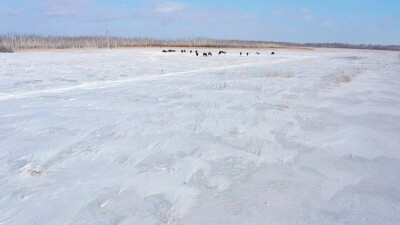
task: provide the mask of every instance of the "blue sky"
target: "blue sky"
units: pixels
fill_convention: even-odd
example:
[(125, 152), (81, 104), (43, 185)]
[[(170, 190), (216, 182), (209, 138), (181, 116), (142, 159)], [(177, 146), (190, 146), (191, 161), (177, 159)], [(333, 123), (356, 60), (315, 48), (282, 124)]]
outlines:
[(115, 36), (169, 38), (181, 38), (204, 37), (224, 39), (243, 39), (272, 41), (309, 42), (338, 42), (368, 44), (400, 44), (400, 0), (280, 0), (182, 0), (10, 0), (0, 0), (0, 33), (17, 33), (51, 35), (104, 35), (106, 31)]

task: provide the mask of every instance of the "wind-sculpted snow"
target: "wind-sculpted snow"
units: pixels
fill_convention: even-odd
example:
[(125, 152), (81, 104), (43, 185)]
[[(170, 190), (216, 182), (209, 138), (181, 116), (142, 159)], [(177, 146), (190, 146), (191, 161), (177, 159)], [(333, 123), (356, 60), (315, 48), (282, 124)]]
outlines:
[(77, 50), (22, 52), (0, 55), (0, 224), (189, 224), (193, 225), (250, 224), (400, 224), (400, 135), (400, 60), (396, 52), (353, 50), (276, 51), (274, 56), (263, 50), (260, 55), (239, 56), (239, 51), (229, 50), (227, 55), (206, 57), (177, 53), (162, 54), (158, 49)]

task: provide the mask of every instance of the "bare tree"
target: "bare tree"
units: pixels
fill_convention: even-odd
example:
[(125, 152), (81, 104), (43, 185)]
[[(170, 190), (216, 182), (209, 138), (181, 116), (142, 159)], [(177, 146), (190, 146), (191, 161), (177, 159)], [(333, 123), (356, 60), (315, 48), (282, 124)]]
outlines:
[(181, 39), (164, 39), (142, 38), (130, 38), (114, 37), (110, 36), (109, 32), (106, 32), (106, 36), (82, 36), (78, 37), (58, 36), (21, 35), (14, 35), (10, 34), (4, 35), (0, 35), (0, 52), (8, 52), (23, 49), (49, 48), (54, 49), (77, 48), (111, 48), (134, 47), (199, 47), (222, 48), (267, 48), (290, 47), (308, 47), (331, 48), (351, 48), (364, 49), (391, 50), (400, 51), (400, 45), (357, 45), (338, 43), (309, 43), (303, 44), (284, 42), (251, 41), (241, 40), (220, 40), (205, 38)]

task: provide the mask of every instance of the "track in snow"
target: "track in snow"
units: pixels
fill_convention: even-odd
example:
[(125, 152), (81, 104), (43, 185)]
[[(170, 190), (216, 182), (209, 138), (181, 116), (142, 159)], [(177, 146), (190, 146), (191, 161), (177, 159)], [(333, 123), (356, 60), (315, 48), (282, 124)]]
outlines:
[[(134, 82), (155, 80), (158, 79), (179, 75), (189, 74), (202, 72), (217, 71), (229, 69), (240, 68), (252, 66), (260, 64), (265, 64), (265, 62), (258, 62), (256, 63), (247, 63), (238, 65), (219, 67), (217, 68), (199, 69), (187, 71), (176, 72), (161, 74), (146, 76), (142, 76), (129, 79), (115, 80), (102, 81), (92, 82), (85, 82), (79, 85), (71, 86), (72, 87), (55, 88), (44, 90), (36, 91), (32, 91), (14, 94), (0, 95), (0, 101), (25, 98), (34, 97), (40, 96), (44, 94), (55, 93), (62, 93), (75, 90), (82, 89), (96, 89), (109, 88), (117, 86), (123, 84)], [(283, 60), (277, 61), (270, 63), (273, 64), (281, 63), (284, 62), (293, 61), (296, 59), (285, 59)]]

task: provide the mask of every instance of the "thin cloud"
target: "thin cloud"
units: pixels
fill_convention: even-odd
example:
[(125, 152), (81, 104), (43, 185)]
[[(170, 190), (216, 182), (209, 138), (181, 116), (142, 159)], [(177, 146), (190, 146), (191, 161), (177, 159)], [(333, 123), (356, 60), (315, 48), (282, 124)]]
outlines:
[(272, 10), (271, 13), (275, 15), (288, 15), (292, 16), (297, 19), (307, 20), (311, 20), (313, 18), (309, 9), (305, 7), (303, 8), (284, 8)]
[(94, 0), (56, 0), (54, 1), (46, 1), (43, 6), (43, 11), (44, 15), (49, 16), (75, 16), (82, 15), (87, 7), (94, 3)]
[(95, 17), (94, 21), (97, 22), (106, 22), (120, 20), (133, 18), (133, 15), (129, 14), (125, 12), (115, 11), (111, 11), (113, 12), (103, 12), (105, 13), (100, 12), (95, 15)]
[(284, 14), (301, 13), (306, 14), (310, 12), (308, 8), (280, 8), (282, 9), (277, 9), (270, 11), (274, 14), (278, 14), (279, 15)]
[(3, 8), (5, 9), (0, 9), (0, 14), (7, 15), (7, 16), (11, 16), (20, 15), (21, 13), (18, 9), (12, 8)]
[(152, 1), (147, 4), (134, 12), (133, 15), (134, 18), (139, 18), (161, 20), (165, 22), (179, 21), (186, 20), (193, 18), (193, 12), (195, 11), (192, 5), (187, 4), (179, 2), (171, 1), (157, 0), (159, 1)]
[(203, 5), (191, 4), (174, 1), (162, 0), (156, 0), (148, 4), (134, 12), (134, 18), (143, 18), (149, 20), (157, 20), (161, 21), (165, 23), (180, 22), (198, 24), (216, 23), (221, 22), (222, 24), (228, 21), (235, 21), (239, 20), (242, 22), (258, 20), (259, 19), (259, 15), (255, 13), (245, 13), (229, 11), (225, 11), (221, 12), (221, 10), (215, 8), (209, 7)]
[(182, 3), (176, 2), (170, 2), (160, 1), (162, 2), (158, 2), (155, 4), (153, 9), (155, 13), (162, 14), (171, 14), (180, 13), (184, 11), (184, 10), (188, 8), (188, 5)]

